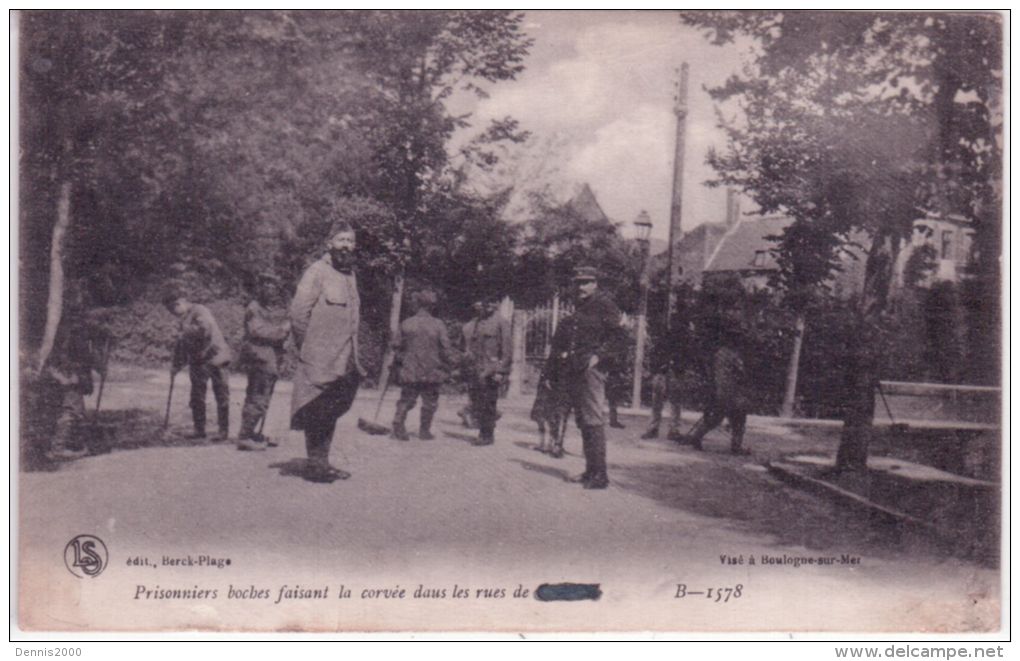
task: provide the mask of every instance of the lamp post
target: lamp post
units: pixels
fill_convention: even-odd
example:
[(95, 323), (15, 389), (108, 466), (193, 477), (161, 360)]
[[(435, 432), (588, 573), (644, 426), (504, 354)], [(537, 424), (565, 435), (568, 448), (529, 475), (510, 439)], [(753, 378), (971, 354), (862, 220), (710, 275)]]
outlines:
[(642, 260), (640, 284), (640, 298), (637, 322), (635, 356), (632, 390), (632, 408), (641, 408), (641, 390), (643, 375), (643, 367), (645, 348), (647, 307), (649, 283), (649, 275), (648, 270), (649, 262), (650, 235), (653, 226), (646, 211), (642, 210), (635, 222), (636, 238), (641, 248)]

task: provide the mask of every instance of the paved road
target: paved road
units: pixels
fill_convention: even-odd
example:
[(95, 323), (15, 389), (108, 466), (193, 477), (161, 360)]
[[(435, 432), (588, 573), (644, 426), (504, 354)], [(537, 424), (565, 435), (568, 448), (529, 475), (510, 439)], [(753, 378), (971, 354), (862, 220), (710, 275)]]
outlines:
[[(568, 456), (558, 461), (533, 451), (534, 427), (523, 411), (508, 409), (498, 428), (496, 446), (475, 448), (453, 413), (461, 402), (444, 400), (437, 422), (437, 440), (403, 443), (358, 432), (354, 421), (375, 409), (370, 398), (362, 398), (339, 426), (332, 459), (353, 473), (351, 480), (328, 485), (309, 483), (294, 475), (304, 453), (300, 435), (285, 432), (287, 389), (284, 383), (270, 416), (269, 430), (282, 438), (281, 446), (264, 453), (242, 453), (227, 445), (139, 448), (84, 459), (51, 471), (20, 474), (22, 613), (22, 626), (150, 628), (155, 620), (171, 627), (236, 629), (271, 626), (302, 630), (436, 629), (757, 631), (868, 630), (960, 631), (996, 629), (999, 615), (999, 572), (944, 555), (926, 539), (905, 537), (774, 480), (757, 463), (767, 455), (827, 446), (832, 438), (798, 436), (767, 428), (752, 429), (748, 439), (757, 456), (734, 459), (725, 453), (726, 435), (711, 435), (703, 454), (662, 441), (637, 441), (640, 419), (627, 419), (630, 428), (609, 433), (610, 488), (588, 492), (564, 480), (584, 468), (576, 428), (567, 435)], [(77, 579), (65, 569), (62, 554), (69, 539), (84, 532), (100, 536), (109, 547), (110, 568), (95, 579)], [(598, 602), (550, 604), (512, 596), (513, 589), (560, 581), (599, 582), (605, 594)], [(160, 410), (166, 384), (154, 377), (109, 384), (110, 407)], [(163, 600), (136, 598), (140, 587), (217, 589), (217, 600)], [(225, 567), (130, 566), (127, 561), (204, 555), (232, 561)], [(837, 557), (847, 554), (849, 563), (823, 566), (761, 565), (761, 558)], [(282, 586), (329, 587), (328, 599), (275, 602)], [(741, 596), (720, 604), (700, 595), (676, 598), (679, 583), (691, 591), (741, 586)], [(269, 600), (226, 599), (229, 588), (268, 589)], [(362, 598), (364, 589), (407, 589), (404, 599)], [(174, 408), (175, 426), (186, 429), (186, 397), (181, 393)], [(447, 590), (444, 599), (413, 599), (417, 587)], [(453, 586), (470, 589), (470, 599), (452, 599)], [(483, 588), (506, 589), (505, 597), (486, 597)], [(743, 564), (725, 564), (720, 555), (743, 556)], [(341, 584), (352, 590), (351, 599), (338, 598)]]

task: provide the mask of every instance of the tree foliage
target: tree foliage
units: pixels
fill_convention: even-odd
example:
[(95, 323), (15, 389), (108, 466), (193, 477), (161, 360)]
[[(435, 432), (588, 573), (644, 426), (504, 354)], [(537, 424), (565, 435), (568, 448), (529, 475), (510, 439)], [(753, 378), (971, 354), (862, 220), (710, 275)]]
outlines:
[[(978, 235), (978, 279), (989, 293), (988, 302), (997, 300), (1001, 179), (1001, 21), (992, 14), (943, 13), (769, 12), (689, 12), (682, 20), (703, 30), (713, 43), (729, 43), (738, 35), (754, 38), (756, 46), (744, 72), (711, 91), (714, 98), (739, 110), (732, 118), (723, 117), (729, 137), (728, 150), (710, 157), (723, 182), (744, 188), (765, 212), (782, 211), (795, 220), (779, 239), (780, 282), (795, 301), (823, 282), (837, 263), (839, 252), (857, 231), (870, 239), (863, 294), (851, 319), (852, 339), (844, 354), (846, 428), (838, 459), (840, 468), (864, 467), (874, 403), (872, 393), (881, 358), (881, 319), (889, 309), (894, 266), (914, 220), (926, 213), (961, 213), (972, 220)], [(994, 304), (983, 315), (995, 318)]]
[[(450, 159), (451, 135), (470, 128), (470, 117), (451, 115), (446, 103), (454, 93), (484, 94), (483, 85), (511, 79), (521, 71), (530, 42), (521, 30), (521, 15), (510, 12), (313, 12), (289, 11), (191, 11), (85, 12), (32, 11), (20, 14), (22, 193), (23, 329), (27, 343), (40, 332), (46, 293), (47, 255), (60, 183), (73, 182), (70, 282), (83, 288), (86, 306), (121, 305), (150, 294), (170, 279), (186, 286), (200, 299), (236, 297), (254, 274), (273, 269), (291, 284), (318, 251), (334, 217), (345, 217), (356, 225), (363, 248), (361, 270), (369, 304), (387, 298), (390, 279), (400, 267), (438, 287), (463, 287), (463, 276), (436, 266), (456, 261), (465, 248), (448, 239), (466, 227), (478, 235), (503, 236), (487, 253), (490, 265), (513, 261), (514, 232), (495, 225), (501, 198), (470, 193)], [(465, 145), (463, 158), (491, 164), (493, 144), (525, 137), (511, 118), (483, 128)]]

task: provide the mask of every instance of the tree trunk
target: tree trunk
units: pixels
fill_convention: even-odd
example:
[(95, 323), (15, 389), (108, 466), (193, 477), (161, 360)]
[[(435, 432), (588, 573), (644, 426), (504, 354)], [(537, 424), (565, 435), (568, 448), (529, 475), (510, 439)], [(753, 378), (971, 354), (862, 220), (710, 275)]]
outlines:
[(38, 356), (37, 369), (42, 370), (52, 350), (61, 318), (64, 296), (64, 274), (63, 261), (64, 243), (71, 221), (71, 182), (65, 181), (60, 188), (57, 210), (57, 219), (54, 227), (50, 255), (50, 269), (46, 320), (43, 337)]
[(836, 460), (836, 470), (841, 471), (861, 471), (866, 469), (875, 407), (874, 391), (878, 380), (877, 325), (888, 302), (900, 245), (899, 239), (893, 232), (884, 232), (876, 235), (869, 253), (865, 271), (865, 279), (855, 323), (845, 360), (844, 405), (844, 425)]
[(781, 414), (785, 418), (792, 418), (794, 414), (794, 408), (799, 368), (805, 325), (804, 313), (798, 313), (795, 326), (795, 333), (793, 349), (788, 367), (785, 390)]
[(399, 331), (404, 283), (404, 272), (402, 267), (394, 277), (394, 289), (391, 302), (389, 325), (389, 334), (384, 354), (382, 368), (380, 374), (380, 389), (385, 389), (390, 379), (390, 372), (394, 359), (393, 339), (397, 336)]

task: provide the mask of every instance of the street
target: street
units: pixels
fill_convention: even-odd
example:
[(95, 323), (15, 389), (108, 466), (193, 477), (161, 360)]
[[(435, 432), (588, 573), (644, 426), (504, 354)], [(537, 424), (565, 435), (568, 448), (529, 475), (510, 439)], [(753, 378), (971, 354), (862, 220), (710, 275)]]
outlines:
[[(376, 392), (366, 391), (339, 424), (332, 451), (333, 463), (353, 473), (349, 480), (326, 485), (307, 482), (298, 475), (305, 455), (301, 435), (286, 431), (290, 384), (279, 384), (265, 430), (282, 442), (266, 452), (238, 452), (232, 443), (184, 447), (173, 443), (113, 452), (62, 465), (59, 470), (20, 473), (21, 605), (33, 604), (40, 618), (21, 622), (22, 628), (134, 628), (158, 618), (166, 628), (328, 630), (474, 629), (524, 631), (613, 628), (640, 631), (981, 631), (999, 626), (999, 572), (952, 557), (925, 539), (901, 534), (773, 479), (760, 463), (783, 452), (834, 450), (834, 435), (816, 438), (750, 425), (748, 436), (752, 457), (731, 457), (725, 431), (710, 434), (702, 454), (664, 440), (637, 440), (647, 419), (625, 415), (626, 430), (609, 430), (610, 489), (590, 492), (565, 480), (583, 470), (579, 435), (572, 422), (566, 438), (567, 457), (557, 460), (532, 450), (538, 435), (524, 408), (505, 402), (494, 446), (474, 448), (455, 414), (463, 399), (442, 398), (433, 442), (416, 439), (417, 409), (409, 415), (410, 443), (357, 431), (356, 418), (372, 416)], [(150, 409), (154, 421), (166, 399), (166, 376), (130, 371), (106, 385), (109, 410)], [(61, 556), (69, 540), (82, 532), (100, 537), (109, 549), (109, 569), (101, 576), (80, 580), (66, 571)], [(598, 602), (550, 603), (513, 596), (513, 590), (566, 581), (600, 584), (603, 595)], [(154, 601), (143, 596), (156, 586), (218, 589), (216, 601)], [(284, 588), (329, 588), (328, 600), (276, 600)], [(182, 568), (165, 563), (163, 558), (205, 556), (231, 561)], [(174, 399), (172, 427), (187, 430), (186, 387)], [(740, 596), (724, 602), (686, 593), (738, 587)], [(249, 586), (272, 595), (256, 604), (226, 597)], [(243, 380), (234, 379), (232, 417), (236, 428)], [(444, 591), (445, 598), (412, 598), (416, 589)], [(807, 557), (843, 559), (827, 565), (794, 562)], [(453, 599), (454, 586), (470, 588), (470, 599)], [(388, 424), (394, 406), (388, 401), (379, 420)], [(406, 589), (404, 599), (373, 595)], [(151, 560), (151, 565), (128, 564), (138, 558)]]

